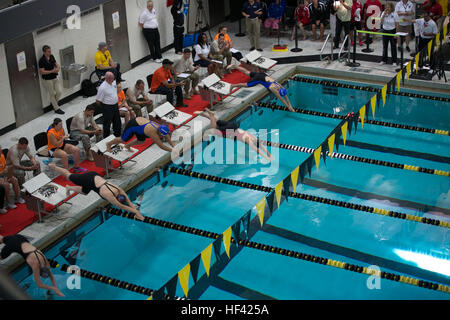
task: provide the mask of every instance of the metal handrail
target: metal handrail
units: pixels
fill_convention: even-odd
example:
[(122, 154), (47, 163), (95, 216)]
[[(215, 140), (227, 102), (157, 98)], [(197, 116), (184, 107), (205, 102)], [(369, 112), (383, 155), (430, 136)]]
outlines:
[[(345, 37), (338, 54), (338, 61), (341, 62), (342, 62), (341, 55), (343, 49), (345, 45), (347, 40), (349, 37), (348, 33)], [(349, 46), (347, 47), (347, 51), (346, 53), (349, 58)], [(346, 57), (345, 56), (345, 55), (346, 54), (342, 55), (342, 58)]]
[(320, 51), (320, 61), (327, 60), (333, 61), (333, 43), (331, 43), (331, 55), (329, 59), (328, 56), (322, 57), (323, 52), (329, 39), (331, 35), (332, 34), (328, 34), (325, 41), (324, 42), (322, 47)]

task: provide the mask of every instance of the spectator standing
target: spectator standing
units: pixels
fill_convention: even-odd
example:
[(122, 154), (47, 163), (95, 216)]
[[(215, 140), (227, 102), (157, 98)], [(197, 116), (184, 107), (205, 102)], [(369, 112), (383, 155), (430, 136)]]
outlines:
[[(36, 176), (41, 172), (39, 163), (32, 154), (28, 145), (29, 143), (25, 137), (21, 137), (18, 142), (18, 143), (9, 148), (8, 153), (6, 158), (8, 166), (13, 166), (13, 174), (18, 180), (20, 187), (25, 181), (25, 175), (26, 171), (33, 171), (33, 175)], [(25, 154), (29, 160), (21, 160)]]
[(183, 5), (183, 1), (181, 0), (175, 0), (174, 4), (172, 5), (171, 12), (173, 19), (174, 46), (176, 55), (177, 54), (182, 54), (184, 33), (184, 20)]
[[(382, 13), (381, 18), (382, 33), (391, 34), (396, 34), (396, 23), (398, 18), (394, 11), (394, 6), (392, 2), (388, 2), (386, 5), (385, 11)], [(390, 43), (391, 49), (391, 53), (392, 63), (397, 65), (397, 56), (396, 41), (394, 36), (390, 36), (382, 35), (383, 45), (383, 53), (382, 60), (379, 64), (386, 64), (388, 60), (387, 54), (388, 52), (388, 47)]]
[[(431, 19), (430, 14), (426, 11), (423, 12), (423, 18), (417, 19), (415, 20), (413, 19), (410, 21), (416, 23), (419, 27), (419, 51), (425, 48), (430, 40), (434, 41), (434, 39), (438, 31), (436, 23)], [(422, 51), (420, 59), (419, 67), (422, 67), (424, 55)], [(430, 59), (430, 65), (432, 62), (433, 55)]]
[(266, 36), (270, 35), (272, 29), (277, 31), (277, 34), (279, 34), (279, 25), (281, 21), (283, 14), (282, 8), (281, 5), (280, 0), (275, 0), (269, 5), (268, 10), (267, 19), (266, 19), (264, 24), (266, 31)]
[[(407, 0), (400, 0), (395, 7), (395, 12), (399, 19), (396, 30), (398, 32), (402, 32), (407, 33), (406, 40), (406, 49), (409, 53), (410, 51), (409, 45), (412, 31), (412, 25), (410, 21), (414, 18), (415, 13), (415, 9), (414, 5), (411, 1)], [(397, 37), (398, 50), (401, 50), (400, 43), (401, 45), (401, 37)]]
[(43, 81), (44, 86), (49, 94), (51, 103), (56, 114), (64, 114), (65, 112), (61, 110), (58, 104), (58, 101), (61, 95), (61, 91), (59, 82), (57, 78), (60, 67), (51, 52), (51, 48), (47, 44), (42, 47), (43, 55), (39, 61), (39, 68)]
[(246, 27), (250, 42), (251, 47), (250, 50), (251, 51), (255, 50), (255, 47), (258, 51), (262, 51), (260, 44), (260, 22), (258, 18), (263, 14), (262, 8), (260, 3), (255, 2), (255, 0), (249, 0), (243, 3), (242, 14), (246, 19)]
[[(362, 30), (361, 20), (361, 16), (363, 12), (363, 7), (360, 1), (361, 0), (354, 0), (353, 3), (351, 13), (350, 37), (352, 47), (354, 44), (354, 36), (353, 34), (354, 30)], [(358, 32), (359, 44), (361, 46), (363, 45), (362, 38), (362, 34)]]
[(151, 57), (155, 62), (160, 63), (162, 58), (160, 44), (160, 36), (158, 28), (157, 13), (154, 8), (153, 1), (147, 1), (147, 7), (141, 14), (139, 18), (139, 26), (141, 26), (150, 51)]
[(80, 112), (73, 117), (70, 127), (70, 135), (71, 139), (82, 142), (86, 155), (88, 161), (94, 161), (93, 157), (90, 150), (91, 148), (91, 143), (90, 138), (95, 135), (97, 143), (102, 139), (102, 130), (98, 127), (93, 118), (95, 110), (95, 108), (93, 104), (86, 106), (85, 110)]
[[(379, 31), (377, 27), (379, 26), (378, 20), (373, 19), (375, 18), (379, 18), (382, 12), (383, 11), (382, 6), (379, 0), (366, 0), (365, 4), (364, 5), (364, 18), (366, 29), (366, 30), (375, 32)], [(374, 35), (370, 35), (372, 38), (374, 42), (376, 38), (376, 37), (375, 33)], [(369, 33), (365, 36), (369, 37)]]
[(443, 14), (443, 9), (441, 5), (435, 0), (427, 0), (422, 4), (421, 9), (422, 9), (428, 12), (431, 18), (433, 19), (437, 26), (438, 30), (440, 30), (444, 19)]
[(120, 115), (118, 107), (118, 103), (117, 88), (116, 82), (114, 79), (114, 75), (110, 72), (105, 73), (105, 81), (99, 86), (98, 91), (96, 98), (97, 103), (102, 106), (103, 116), (103, 137), (106, 138), (110, 135), (111, 129), (111, 122), (113, 126), (114, 137), (115, 135), (117, 137), (121, 135), (121, 124)]
[[(351, 9), (353, 4), (353, 0), (340, 0), (337, 9), (336, 18), (336, 28), (335, 43), (334, 48), (336, 49), (339, 47), (340, 37), (343, 28), (345, 35), (349, 34), (350, 27), (351, 13)], [(344, 45), (344, 49), (348, 50), (348, 40)]]

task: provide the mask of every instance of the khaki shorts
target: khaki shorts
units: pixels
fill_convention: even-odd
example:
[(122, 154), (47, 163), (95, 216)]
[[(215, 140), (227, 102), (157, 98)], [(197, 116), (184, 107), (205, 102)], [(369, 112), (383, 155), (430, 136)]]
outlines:
[(410, 34), (412, 33), (412, 25), (403, 26), (399, 25), (398, 28), (397, 32), (404, 32)]

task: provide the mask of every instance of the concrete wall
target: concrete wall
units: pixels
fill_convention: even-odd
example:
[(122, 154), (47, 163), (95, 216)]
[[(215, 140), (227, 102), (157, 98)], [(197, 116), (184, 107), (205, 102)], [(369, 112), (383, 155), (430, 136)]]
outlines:
[[(88, 78), (95, 67), (94, 56), (97, 50), (99, 41), (105, 41), (105, 31), (103, 19), (103, 14), (102, 5), (99, 10), (95, 11), (81, 17), (81, 30), (74, 29), (70, 30), (62, 27), (56, 27), (42, 33), (38, 34), (34, 31), (34, 40), (37, 59), (42, 56), (42, 49), (43, 45), (49, 45), (52, 50), (52, 54), (56, 57), (57, 62), (61, 64), (61, 59), (59, 54), (59, 50), (74, 45), (75, 63), (85, 64), (89, 70), (81, 74), (81, 80)], [(58, 76), (62, 91), (62, 98), (66, 97), (80, 90), (80, 84), (70, 88), (63, 88), (61, 71)], [(41, 81), (41, 92), (43, 109), (51, 103), (47, 92), (44, 88)]]
[[(141, 29), (138, 24), (139, 17), (141, 13), (145, 8), (146, 4), (146, 0), (131, 1), (133, 0), (125, 0), (128, 26), (128, 31), (130, 46), (130, 56), (131, 64), (145, 57), (150, 54), (148, 46)], [(171, 7), (166, 7), (166, 0), (153, 0), (154, 7), (157, 12), (160, 36), (161, 49), (173, 43), (173, 19), (170, 11)]]
[(0, 44), (0, 95), (2, 98), (1, 107), (0, 128), (3, 128), (15, 123), (15, 118), (12, 99), (8, 71), (5, 51), (4, 44)]

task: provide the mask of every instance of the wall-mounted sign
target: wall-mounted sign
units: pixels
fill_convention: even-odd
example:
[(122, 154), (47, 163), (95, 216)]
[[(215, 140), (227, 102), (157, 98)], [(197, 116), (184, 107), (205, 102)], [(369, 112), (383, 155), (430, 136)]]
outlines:
[(113, 29), (116, 29), (120, 27), (120, 21), (119, 12), (117, 11), (115, 12), (113, 12), (112, 17), (113, 25)]
[(26, 56), (24, 51), (17, 53), (17, 57), (18, 69), (19, 72), (26, 69), (27, 68), (26, 63)]

